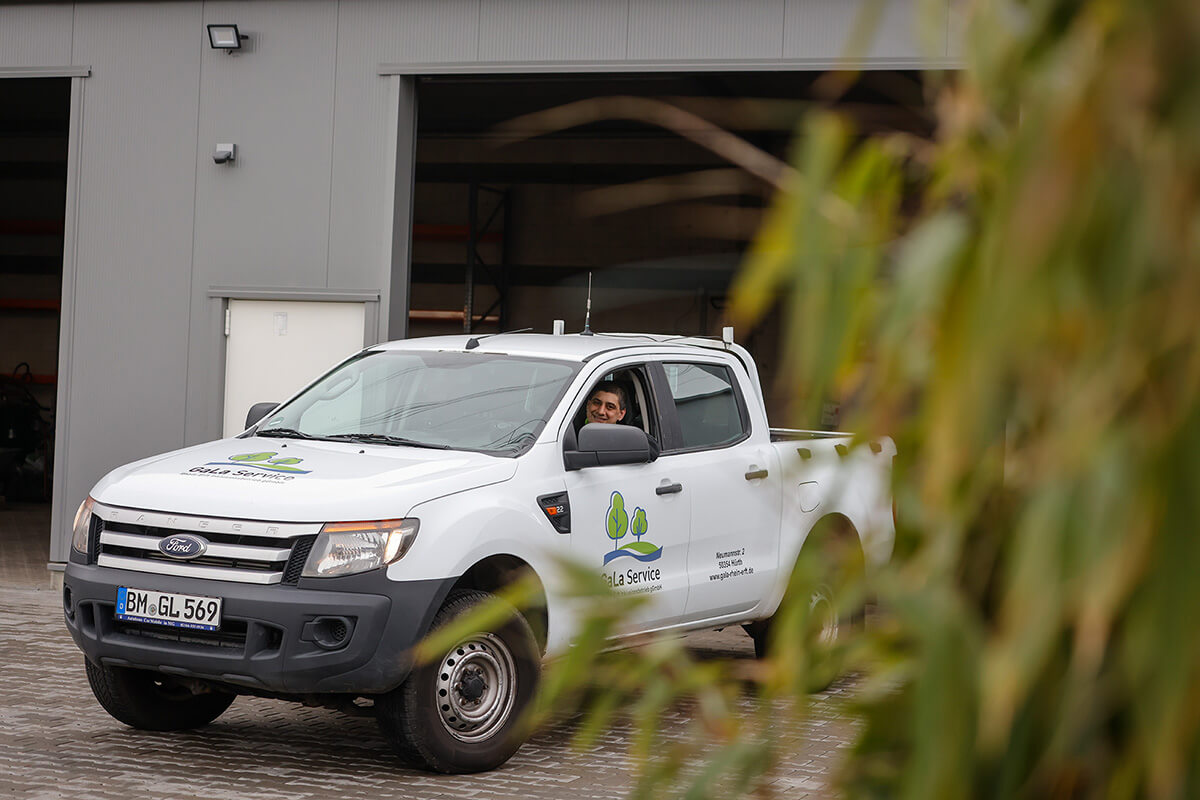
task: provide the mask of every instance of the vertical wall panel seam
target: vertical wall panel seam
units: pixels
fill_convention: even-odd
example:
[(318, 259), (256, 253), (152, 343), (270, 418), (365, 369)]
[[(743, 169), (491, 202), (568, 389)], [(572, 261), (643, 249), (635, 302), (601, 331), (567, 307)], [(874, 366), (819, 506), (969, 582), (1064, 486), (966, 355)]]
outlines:
[(785, 56), (786, 48), (787, 10), (788, 4), (787, 0), (781, 0), (781, 6), (780, 43), (779, 56), (781, 59)]
[(631, 27), (632, 5), (633, 0), (626, 0), (626, 12), (625, 37), (624, 58), (629, 59), (629, 44)]
[(944, 39), (942, 56), (946, 58), (950, 57), (950, 41), (951, 7), (955, 0), (946, 0), (945, 13)]
[(336, 139), (337, 131), (337, 85), (339, 57), (341, 0), (337, 0), (335, 12), (334, 41), (332, 60), (333, 70), (331, 87), (330, 126), (329, 150), (330, 154), (329, 178), (327, 196), (326, 260), (326, 272), (325, 287), (330, 289), (331, 263), (331, 245), (333, 229), (333, 205), (334, 167), (337, 155)]
[(480, 58), (480, 52), (482, 36), (482, 5), (485, 0), (477, 0), (477, 19), (475, 33), (474, 58), (477, 62)]
[[(189, 402), (190, 394), (187, 390), (187, 385), (191, 379), (191, 344), (194, 335), (192, 307), (195, 299), (196, 259), (196, 219), (198, 204), (198, 196), (200, 153), (199, 149), (203, 87), (204, 41), (198, 45), (200, 53), (198, 59), (196, 88), (197, 94), (195, 132), (193, 151), (193, 203), (191, 213), (191, 229), (188, 282), (187, 315), (187, 344), (185, 350), (185, 377), (184, 406), (181, 448), (187, 445), (187, 422), (189, 418)], [(206, 2), (200, 2), (200, 21), (202, 26), (205, 18)]]

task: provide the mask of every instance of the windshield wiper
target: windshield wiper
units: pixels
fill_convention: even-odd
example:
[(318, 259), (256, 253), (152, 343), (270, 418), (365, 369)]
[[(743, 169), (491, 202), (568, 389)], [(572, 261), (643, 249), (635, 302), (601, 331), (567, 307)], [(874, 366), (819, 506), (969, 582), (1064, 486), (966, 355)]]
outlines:
[(450, 445), (430, 443), (382, 434), (374, 433), (345, 433), (329, 435), (321, 438), (329, 440), (339, 440), (359, 442), (363, 443), (382, 444), (397, 446), (409, 446), (422, 448), (446, 450), (452, 449)]
[(292, 428), (273, 428), (254, 432), (256, 436), (265, 437), (290, 438), (312, 440), (321, 438), (303, 432)]

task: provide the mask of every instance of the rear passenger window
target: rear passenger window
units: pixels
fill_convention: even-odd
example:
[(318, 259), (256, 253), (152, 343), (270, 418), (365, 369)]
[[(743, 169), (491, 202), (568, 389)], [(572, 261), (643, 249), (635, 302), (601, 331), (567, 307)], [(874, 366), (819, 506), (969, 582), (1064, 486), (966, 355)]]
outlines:
[(719, 365), (666, 363), (664, 367), (669, 388), (674, 401), (682, 436), (682, 447), (686, 449), (714, 447), (732, 443), (744, 437), (746, 430), (732, 376), (728, 368)]

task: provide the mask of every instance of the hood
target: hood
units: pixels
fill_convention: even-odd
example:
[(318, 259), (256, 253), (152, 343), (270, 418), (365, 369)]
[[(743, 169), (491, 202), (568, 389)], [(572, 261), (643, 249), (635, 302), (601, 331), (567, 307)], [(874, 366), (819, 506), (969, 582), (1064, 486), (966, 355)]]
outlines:
[(207, 516), (287, 522), (351, 521), (405, 517), (415, 504), (510, 479), (516, 471), (516, 460), (475, 453), (380, 445), (251, 437), (219, 440), (126, 465), (111, 472), (92, 490), (92, 496), (102, 503), (131, 508)]

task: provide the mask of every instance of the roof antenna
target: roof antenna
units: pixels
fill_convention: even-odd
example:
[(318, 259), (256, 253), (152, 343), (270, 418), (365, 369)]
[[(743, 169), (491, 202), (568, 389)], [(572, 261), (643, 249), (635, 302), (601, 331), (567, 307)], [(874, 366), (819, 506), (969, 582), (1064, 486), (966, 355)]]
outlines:
[(591, 294), (592, 290), (592, 274), (589, 270), (588, 290), (586, 303), (585, 324), (581, 335), (589, 336), (593, 335), (590, 329)]
[(466, 343), (464, 349), (471, 350), (478, 347), (481, 339), (488, 338), (505, 334), (512, 334), (528, 332), (534, 329), (526, 326), (525, 328), (509, 331), (502, 331), (480, 335), (469, 339)]

